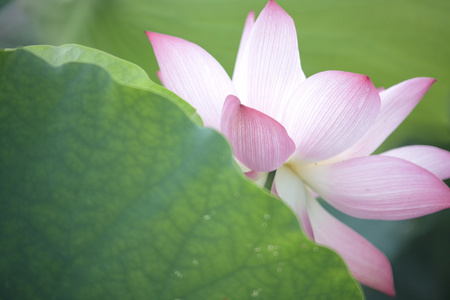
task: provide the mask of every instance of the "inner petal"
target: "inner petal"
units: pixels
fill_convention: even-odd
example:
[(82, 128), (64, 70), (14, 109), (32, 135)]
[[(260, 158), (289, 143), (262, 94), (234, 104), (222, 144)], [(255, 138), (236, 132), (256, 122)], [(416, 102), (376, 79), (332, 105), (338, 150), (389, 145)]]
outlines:
[(289, 101), (281, 121), (291, 137), (295, 142), (297, 147), (296, 156), (304, 162), (308, 163), (321, 161), (336, 155), (349, 147), (360, 139), (374, 122), (380, 110), (380, 97), (369, 77), (359, 74), (337, 71), (326, 71), (311, 76), (296, 89)]
[(269, 1), (258, 17), (245, 41), (245, 45), (239, 51), (239, 59), (236, 64), (233, 76), (233, 83), (243, 103), (252, 107), (278, 120), (282, 113), (286, 100), (295, 87), (305, 80), (305, 76), (301, 68), (296, 30), (294, 22), (290, 16), (274, 1)]

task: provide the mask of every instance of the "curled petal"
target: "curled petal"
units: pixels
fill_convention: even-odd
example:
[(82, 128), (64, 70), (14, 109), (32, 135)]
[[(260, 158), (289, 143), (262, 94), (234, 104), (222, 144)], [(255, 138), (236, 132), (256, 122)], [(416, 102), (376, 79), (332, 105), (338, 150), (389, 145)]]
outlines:
[(332, 216), (314, 199), (309, 195), (307, 199), (307, 209), (310, 219), (316, 242), (329, 247), (337, 252), (343, 258), (354, 277), (363, 284), (382, 292), (391, 296), (395, 295), (392, 272), (390, 264), (386, 256), (368, 241), (356, 232)]
[(369, 219), (398, 220), (413, 218), (433, 213), (441, 210), (450, 207), (450, 188), (433, 174), (427, 170), (403, 159), (385, 156), (368, 156), (355, 158), (345, 161), (333, 164), (303, 167), (300, 171), (307, 184), (328, 202), (340, 210), (352, 216)]
[(205, 125), (218, 129), (220, 128), (220, 118), (223, 102), (228, 94), (235, 94), (235, 90), (229, 77), (223, 68), (212, 56), (199, 46), (185, 40), (175, 37), (152, 32), (146, 32), (149, 39), (152, 44), (154, 52), (160, 68), (160, 71), (158, 75), (165, 87), (169, 89), (191, 104), (202, 118)]
[(297, 148), (296, 156), (300, 160), (306, 162), (317, 162), (333, 156), (341, 152), (360, 139), (374, 122), (380, 109), (380, 97), (368, 76), (358, 74), (338, 71), (326, 71), (311, 76), (296, 89), (290, 99), (281, 122), (285, 127), (289, 134), (296, 144)]
[(288, 135), (283, 126), (273, 119), (266, 115), (254, 109), (242, 105), (237, 97), (231, 95), (226, 98), (222, 111), (221, 130), (229, 140), (233, 147), (235, 157), (252, 170), (262, 172), (268, 172), (276, 169), (284, 163), (295, 150), (295, 145)]
[(422, 98), (436, 80), (432, 78), (424, 78), (415, 78), (407, 80), (385, 90), (380, 93), (381, 101), (381, 110), (374, 124), (360, 140), (340, 155), (336, 160), (340, 160), (353, 157), (369, 155), (378, 148), (391, 133), (400, 125)]
[(292, 90), (305, 79), (300, 63), (297, 37), (295, 25), (292, 19), (275, 1), (271, 0), (262, 11), (254, 24), (242, 50), (239, 54), (239, 60), (236, 64), (233, 76), (233, 82), (241, 99), (243, 104), (250, 106), (268, 115), (277, 120), (284, 108), (284, 104)]
[(434, 174), (439, 178), (443, 180), (450, 178), (450, 152), (436, 147), (431, 146), (419, 145), (414, 145), (397, 148), (383, 153), (381, 155), (396, 157), (409, 161), (426, 169)]
[(304, 184), (300, 178), (291, 170), (285, 166), (281, 166), (277, 171), (275, 177), (272, 191), (280, 197), (294, 212), (298, 217), (304, 231), (310, 238), (314, 240), (314, 236), (308, 214), (306, 208), (306, 202), (305, 202), (307, 193)]

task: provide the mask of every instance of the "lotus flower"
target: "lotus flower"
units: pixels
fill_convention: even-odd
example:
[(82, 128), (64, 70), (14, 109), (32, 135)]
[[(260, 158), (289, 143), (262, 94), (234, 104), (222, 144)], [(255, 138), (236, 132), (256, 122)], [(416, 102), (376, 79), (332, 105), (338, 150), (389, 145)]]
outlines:
[(250, 178), (256, 179), (273, 170), (277, 170), (272, 190), (291, 207), (297, 215), (304, 230), (315, 242), (332, 248), (342, 256), (354, 277), (363, 284), (390, 295), (395, 295), (391, 266), (386, 257), (364, 238), (329, 214), (315, 198), (319, 196), (341, 211), (359, 218), (390, 220), (398, 220), (422, 216), (450, 207), (450, 189), (441, 181), (450, 177), (450, 152), (430, 146), (409, 146), (392, 150), (380, 155), (370, 155), (408, 115), (434, 82), (433, 78), (416, 78), (405, 81), (379, 93), (367, 75), (336, 71), (321, 72), (306, 79), (301, 68), (296, 31), (293, 19), (272, 0), (263, 9), (255, 23), (253, 11), (248, 14), (241, 40), (232, 81), (218, 62), (201, 47), (179, 38), (147, 31), (160, 68), (158, 75), (163, 85), (177, 94), (196, 108), (205, 125), (221, 131), (231, 143), (235, 158), (240, 162)]

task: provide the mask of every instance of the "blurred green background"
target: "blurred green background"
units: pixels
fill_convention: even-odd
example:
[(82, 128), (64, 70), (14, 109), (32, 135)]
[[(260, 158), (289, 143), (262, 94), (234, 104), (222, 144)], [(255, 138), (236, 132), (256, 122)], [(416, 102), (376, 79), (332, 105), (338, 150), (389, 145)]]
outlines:
[[(376, 86), (388, 87), (409, 78), (425, 76), (434, 77), (437, 81), (414, 111), (378, 151), (408, 144), (429, 144), (450, 150), (450, 1), (446, 0), (364, 0), (306, 0), (302, 1), (278, 0), (279, 4), (291, 15), (297, 26), (302, 65), (307, 76), (326, 70), (342, 70), (366, 74), (370, 76)], [(254, 10), (257, 15), (266, 4), (266, 0), (51, 0), (0, 0), (0, 47), (4, 48), (38, 44), (58, 45), (68, 43), (76, 43), (100, 49), (139, 65), (157, 82), (155, 73), (158, 69), (152, 50), (144, 31), (155, 31), (184, 38), (202, 46), (216, 58), (231, 76), (245, 17), (250, 10)], [(450, 299), (450, 256), (450, 211), (443, 212), (413, 220), (392, 222), (358, 220), (335, 213), (370, 240), (386, 254), (392, 262), (398, 299)], [(386, 296), (366, 288), (367, 299), (391, 299)]]

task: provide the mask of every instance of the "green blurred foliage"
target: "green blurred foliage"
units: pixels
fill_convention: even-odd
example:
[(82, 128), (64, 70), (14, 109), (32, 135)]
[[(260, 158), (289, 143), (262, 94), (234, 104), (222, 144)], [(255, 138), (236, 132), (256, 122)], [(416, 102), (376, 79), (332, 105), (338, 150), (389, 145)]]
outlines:
[(4, 6), (12, 0), (0, 0), (0, 9)]

